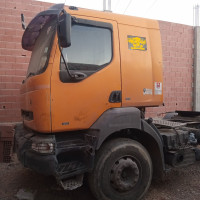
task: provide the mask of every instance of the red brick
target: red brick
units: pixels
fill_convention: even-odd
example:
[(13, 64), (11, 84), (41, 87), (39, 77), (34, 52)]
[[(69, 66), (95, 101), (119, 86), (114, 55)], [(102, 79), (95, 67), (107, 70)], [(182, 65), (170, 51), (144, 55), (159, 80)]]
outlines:
[(3, 15), (11, 15), (12, 11), (13, 10), (9, 8), (9, 9), (4, 7), (0, 7), (0, 13)]
[(5, 34), (8, 35), (12, 35), (10, 36), (16, 35), (16, 30), (14, 29), (5, 29)]
[(0, 89), (5, 89), (6, 88), (6, 84), (1, 82), (0, 83)]
[(0, 29), (0, 35), (5, 35), (5, 30), (1, 28)]
[(1, 22), (1, 26), (5, 28), (16, 29), (21, 29), (21, 23), (11, 22)]
[(12, 69), (12, 63), (4, 62), (0, 62), (0, 69), (3, 70)]
[(15, 49), (23, 50), (22, 49), (21, 42), (19, 43), (20, 42), (16, 42), (15, 45)]
[(0, 95), (12, 95), (12, 90), (10, 90), (3, 88), (4, 89), (0, 89)]
[(21, 38), (24, 32), (22, 29), (20, 30), (16, 30), (16, 35)]
[(6, 89), (15, 89), (15, 85), (16, 83), (15, 83), (10, 82), (6, 83)]
[(5, 96), (6, 102), (17, 102), (17, 96)]
[[(30, 5), (32, 4), (26, 6), (26, 10), (31, 10), (35, 12), (36, 13), (42, 12), (41, 11), (41, 6), (35, 5)], [(44, 9), (43, 8), (43, 10), (44, 10)]]
[(5, 20), (5, 22), (15, 22), (16, 21), (16, 17), (17, 19), (18, 17), (11, 15), (6, 15)]
[(26, 63), (15, 63), (11, 65), (13, 66), (12, 67), (15, 69), (24, 69), (26, 71), (28, 68), (28, 64)]
[(16, 45), (15, 46), (15, 42), (6, 42), (6, 44), (5, 44), (7, 49), (8, 49), (11, 48), (9, 49), (14, 49)]
[(12, 82), (18, 83), (22, 84), (21, 83), (25, 78), (25, 76), (13, 76), (12, 78)]
[(0, 8), (5, 8), (6, 6), (6, 5), (5, 1), (0, 1)]
[(27, 61), (26, 57), (22, 56), (18, 56), (17, 58), (16, 56), (16, 63), (27, 63)]
[(0, 48), (3, 48), (3, 50), (6, 46), (6, 42), (2, 41), (0, 41)]
[[(20, 94), (20, 92), (21, 82), (17, 89), (12, 90), (12, 95), (15, 95), (19, 96)], [(18, 103), (19, 103), (19, 102), (18, 101)]]
[(25, 76), (27, 72), (27, 70), (16, 70), (15, 73), (15, 75), (21, 76)]
[(15, 63), (16, 62), (16, 58), (12, 56), (5, 56), (5, 61), (8, 62)]
[(0, 62), (5, 62), (6, 60), (5, 56), (1, 56), (0, 54)]
[(31, 1), (30, 4), (33, 5), (42, 6), (42, 2), (38, 1)]
[(15, 70), (6, 70), (5, 73), (5, 75), (15, 75)]
[(5, 83), (6, 82), (12, 82), (12, 77), (10, 76), (1, 76), (1, 81)]
[(11, 105), (14, 103), (0, 103), (0, 109), (10, 109), (15, 108)]

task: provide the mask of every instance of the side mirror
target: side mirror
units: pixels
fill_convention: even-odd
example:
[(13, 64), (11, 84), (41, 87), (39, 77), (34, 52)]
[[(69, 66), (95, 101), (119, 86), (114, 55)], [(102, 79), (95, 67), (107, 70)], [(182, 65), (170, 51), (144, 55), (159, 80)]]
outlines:
[(71, 15), (67, 13), (63, 10), (62, 14), (59, 16), (57, 30), (59, 40), (61, 48), (62, 47), (67, 47), (71, 46)]

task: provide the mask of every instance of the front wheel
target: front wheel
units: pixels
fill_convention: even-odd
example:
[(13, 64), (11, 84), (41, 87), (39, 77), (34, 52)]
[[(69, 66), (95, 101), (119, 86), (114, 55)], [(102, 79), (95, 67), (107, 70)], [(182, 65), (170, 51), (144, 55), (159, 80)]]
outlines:
[(150, 185), (152, 177), (152, 163), (149, 154), (145, 148), (141, 144), (136, 141), (130, 139), (122, 138), (116, 138), (118, 139), (111, 140), (105, 143), (97, 153), (95, 163), (94, 169), (90, 175), (89, 173), (88, 179), (90, 188), (95, 197), (99, 200), (137, 200), (141, 198), (145, 193), (148, 189)]

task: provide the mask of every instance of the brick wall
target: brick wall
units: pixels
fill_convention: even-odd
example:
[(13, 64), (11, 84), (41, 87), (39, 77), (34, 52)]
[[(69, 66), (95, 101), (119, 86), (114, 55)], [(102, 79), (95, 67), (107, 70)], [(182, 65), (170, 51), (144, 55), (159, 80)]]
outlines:
[[(44, 10), (51, 6), (51, 4), (29, 0), (0, 0), (0, 122), (17, 122), (21, 120), (20, 116), (19, 99), (19, 88), (23, 79), (24, 80), (30, 56), (30, 52), (24, 51), (21, 47), (21, 39), (23, 32), (21, 25), (21, 20), (20, 15), (24, 12), (26, 24), (39, 12)], [(188, 26), (164, 22), (160, 21), (163, 50), (164, 78), (164, 96), (165, 106), (158, 108), (147, 108), (147, 116), (153, 116), (168, 111), (172, 111), (176, 109), (185, 110), (191, 110), (192, 94), (192, 54), (193, 32), (192, 27)]]
[(179, 24), (166, 22), (162, 21), (159, 21), (160, 28), (161, 34), (162, 45), (163, 57), (163, 82), (164, 104), (165, 106), (150, 108), (147, 109), (146, 117), (153, 116), (162, 116), (162, 113), (178, 110), (192, 110), (192, 98), (193, 66), (193, 39), (194, 35), (192, 26), (183, 25)]
[(30, 52), (26, 51), (21, 48), (21, 39), (23, 32), (21, 25), (21, 13), (25, 14), (25, 20), (27, 25), (30, 20), (39, 12), (43, 11), (51, 6), (51, 4), (47, 3), (30, 0), (0, 0), (0, 122), (17, 122), (21, 120), (20, 116), (19, 101), (19, 89), (22, 81), (25, 77), (26, 72), (28, 64), (30, 57)]

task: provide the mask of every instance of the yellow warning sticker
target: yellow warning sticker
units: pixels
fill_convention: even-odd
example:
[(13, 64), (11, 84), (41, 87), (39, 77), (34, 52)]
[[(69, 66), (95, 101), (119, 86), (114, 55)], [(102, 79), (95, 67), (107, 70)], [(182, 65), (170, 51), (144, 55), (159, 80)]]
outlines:
[(133, 50), (137, 50), (146, 51), (147, 49), (147, 44), (146, 39), (145, 37), (133, 36), (128, 35), (128, 49)]

